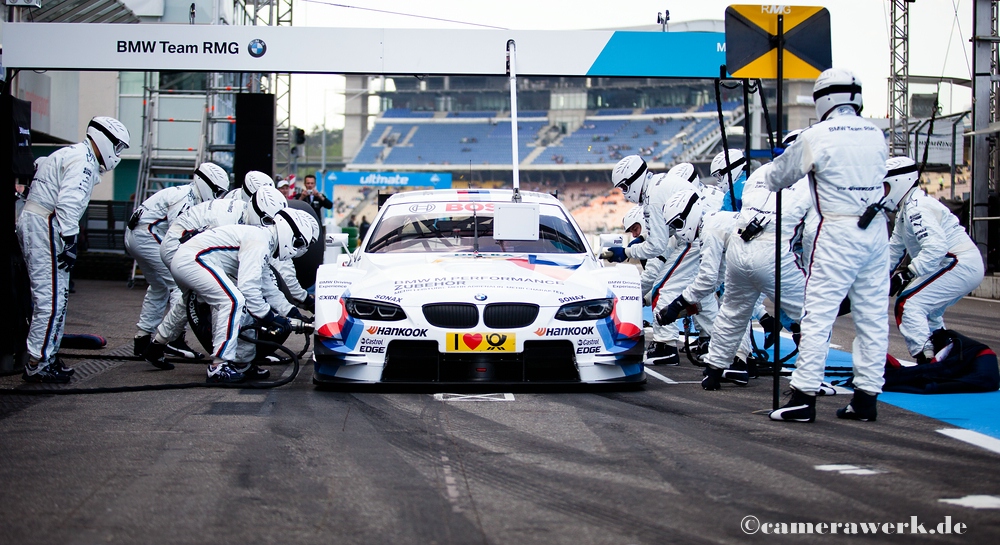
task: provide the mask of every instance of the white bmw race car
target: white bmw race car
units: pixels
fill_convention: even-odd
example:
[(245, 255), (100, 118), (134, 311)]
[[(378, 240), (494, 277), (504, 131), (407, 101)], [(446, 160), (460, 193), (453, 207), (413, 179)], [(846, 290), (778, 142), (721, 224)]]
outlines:
[(494, 211), (512, 200), (512, 190), (468, 189), (398, 193), (385, 202), (361, 246), (344, 265), (326, 264), (319, 268), (316, 284), (316, 329), (314, 351), (314, 383), (641, 383), (646, 380), (643, 364), (642, 300), (638, 270), (631, 266), (604, 266), (593, 254), (583, 234), (565, 207), (551, 195), (522, 191), (523, 204), (537, 208), (538, 222), (536, 240), (494, 239)]

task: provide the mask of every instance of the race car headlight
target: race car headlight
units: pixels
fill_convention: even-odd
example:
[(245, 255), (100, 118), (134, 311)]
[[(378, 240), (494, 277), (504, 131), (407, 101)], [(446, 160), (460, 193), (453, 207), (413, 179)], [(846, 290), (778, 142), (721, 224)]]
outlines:
[(566, 304), (560, 307), (554, 317), (559, 320), (570, 321), (595, 320), (609, 317), (612, 311), (614, 303), (612, 298), (582, 301)]
[(398, 305), (384, 302), (352, 298), (344, 298), (344, 302), (347, 313), (352, 317), (360, 319), (364, 319), (386, 321), (398, 321), (406, 318), (405, 311)]

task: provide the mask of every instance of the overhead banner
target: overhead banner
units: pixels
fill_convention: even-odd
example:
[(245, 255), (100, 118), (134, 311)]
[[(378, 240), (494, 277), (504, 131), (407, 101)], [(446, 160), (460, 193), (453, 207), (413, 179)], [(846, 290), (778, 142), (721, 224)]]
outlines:
[(927, 163), (934, 165), (951, 165), (954, 157), (955, 164), (961, 165), (965, 162), (964, 151), (964, 124), (959, 124), (954, 139), (950, 131), (930, 134), (929, 146), (927, 133), (911, 134), (910, 148), (915, 150), (915, 160), (919, 164), (923, 161), (925, 146), (927, 150)]
[(410, 29), (378, 29), (166, 24), (78, 24), (21, 22), (3, 24), (3, 63), (8, 68), (47, 70), (98, 70), (151, 71), (162, 70), (285, 73), (497, 75), (506, 74), (506, 40), (516, 40), (518, 75), (555, 76), (605, 76), (707, 78), (718, 77), (718, 67), (725, 62), (725, 34), (704, 32), (553, 31)]
[(782, 17), (782, 33), (784, 38), (783, 75), (784, 79), (815, 79), (822, 71), (832, 67), (832, 52), (829, 11), (821, 7), (807, 6), (759, 5), (734, 5), (727, 7), (725, 15), (725, 32), (727, 44), (726, 57), (726, 69), (733, 77), (746, 78), (777, 79), (778, 18)]
[(452, 185), (452, 173), (416, 172), (349, 172), (339, 171), (328, 173), (325, 179), (325, 183), (327, 187), (335, 185), (346, 185), (380, 187), (420, 187), (438, 189), (450, 189)]

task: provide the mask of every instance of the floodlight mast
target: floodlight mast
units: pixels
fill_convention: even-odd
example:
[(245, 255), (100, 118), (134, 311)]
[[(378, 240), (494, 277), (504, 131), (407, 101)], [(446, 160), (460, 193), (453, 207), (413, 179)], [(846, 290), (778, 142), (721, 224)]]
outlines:
[(516, 74), (516, 47), (513, 39), (509, 39), (506, 44), (507, 56), (506, 68), (509, 79), (511, 110), (512, 163), (513, 193), (512, 202), (521, 202), (521, 197), (519, 191), (519, 167), (517, 115)]

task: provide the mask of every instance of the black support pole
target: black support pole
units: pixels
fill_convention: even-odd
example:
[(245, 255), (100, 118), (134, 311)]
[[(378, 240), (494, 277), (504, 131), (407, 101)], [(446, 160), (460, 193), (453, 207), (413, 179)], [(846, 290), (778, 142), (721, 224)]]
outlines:
[[(781, 272), (782, 258), (781, 237), (782, 229), (781, 225), (782, 191), (776, 191), (775, 228), (775, 263), (774, 332), (773, 358), (774, 364), (772, 405), (775, 410), (779, 408), (780, 398), (780, 379), (782, 368), (780, 355), (781, 307)], [(784, 22), (783, 15), (778, 15), (777, 22), (777, 49), (776, 128), (776, 139), (780, 140), (782, 136), (783, 122), (783, 59), (784, 47), (783, 26)]]

